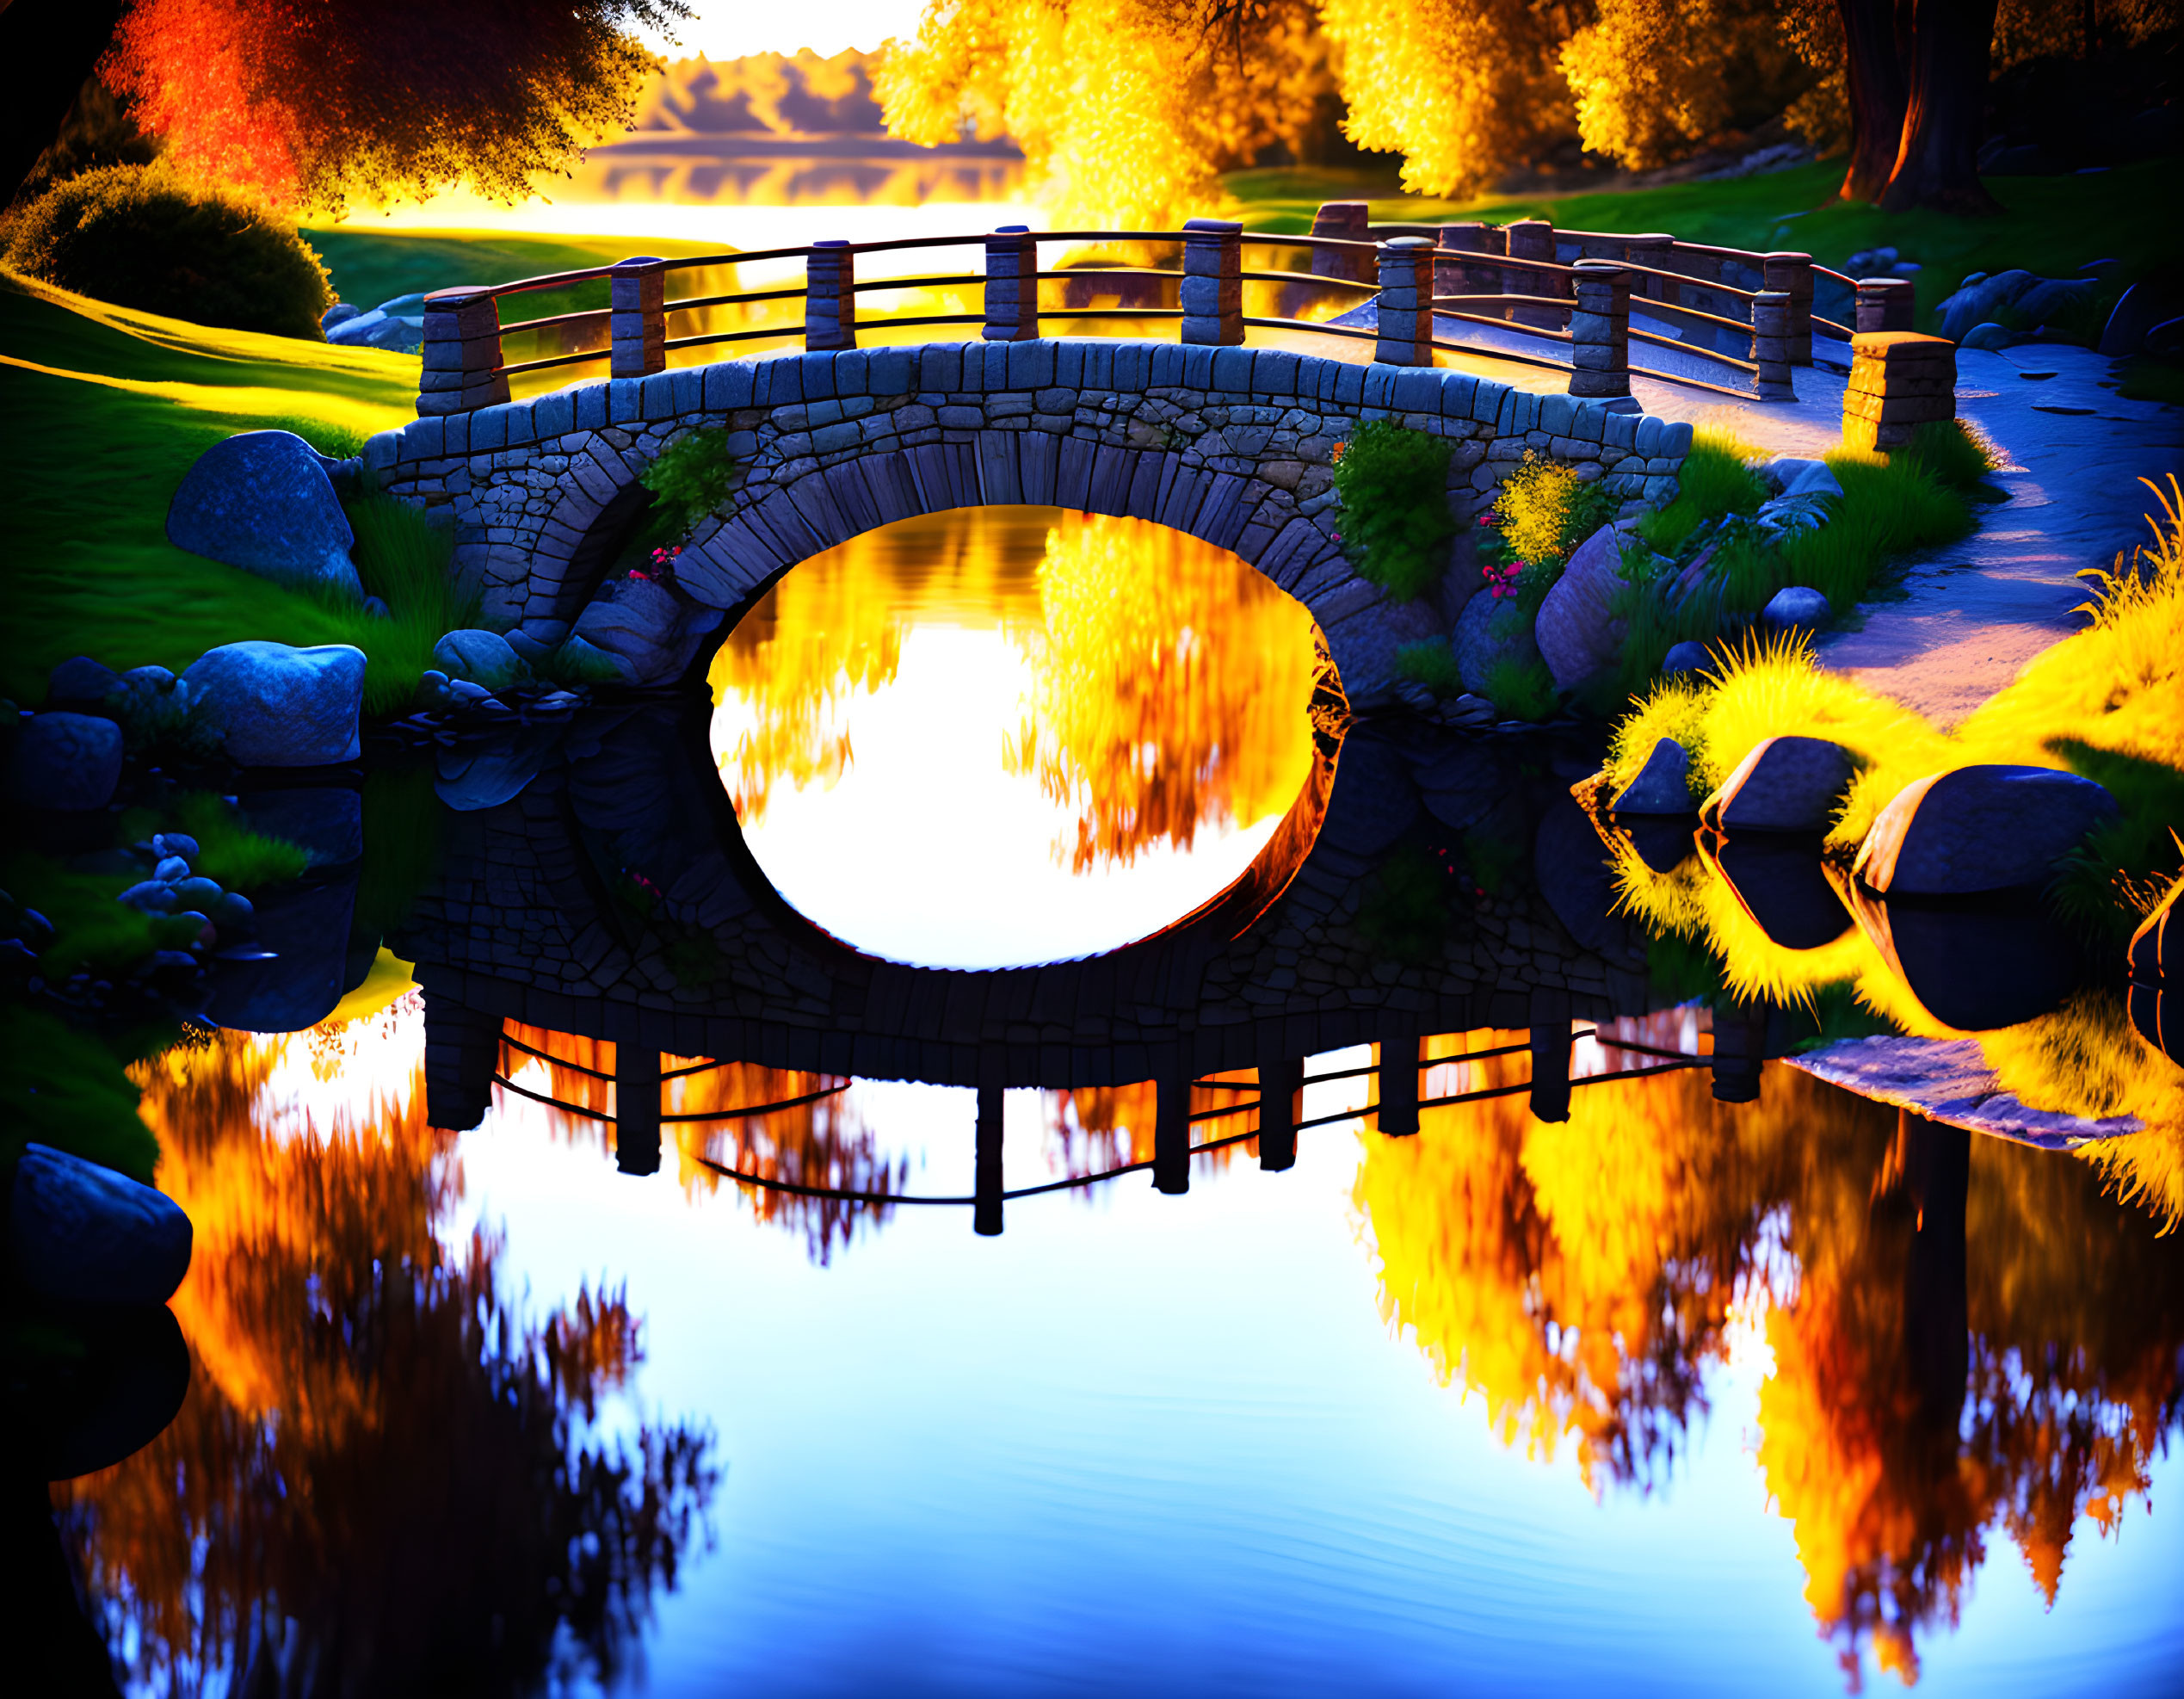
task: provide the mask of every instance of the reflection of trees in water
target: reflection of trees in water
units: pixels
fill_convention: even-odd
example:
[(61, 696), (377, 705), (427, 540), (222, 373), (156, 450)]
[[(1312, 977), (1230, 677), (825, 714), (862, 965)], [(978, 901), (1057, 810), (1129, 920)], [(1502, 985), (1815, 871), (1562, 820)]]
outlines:
[(721, 763), (741, 819), (757, 822), (776, 783), (832, 785), (854, 758), (841, 717), (854, 693), (879, 691), (897, 677), (904, 626), (913, 620), (1005, 629), (1027, 654), (1033, 677), (1025, 720), (1004, 748), (1008, 772), (1034, 777), (1055, 803), (1078, 810), (1076, 836), (1057, 850), (1077, 871), (1164, 843), (1188, 850), (1200, 825), (1249, 825), (1288, 807), (1303, 787), (1313, 757), (1307, 705), (1316, 668), (1312, 623), (1305, 610), (1234, 555), (1177, 531), (1136, 519), (1003, 508), (963, 510), (886, 528), (845, 543), (787, 573), (721, 646), (711, 675), (717, 701), (737, 696), (750, 719)]
[[(1046, 1116), (1046, 1143), (1049, 1162), (1064, 1175), (1077, 1177), (1154, 1159), (1157, 1103), (1157, 1083), (1146, 1081), (1114, 1086), (1075, 1088), (1041, 1094)], [(1245, 1109), (1194, 1121), (1192, 1142), (1204, 1143), (1245, 1132), (1256, 1125), (1252, 1110)], [(1191, 1090), (1193, 1115), (1254, 1098), (1254, 1091), (1218, 1091), (1200, 1084)], [(1239, 1153), (1256, 1157), (1255, 1139), (1201, 1152), (1194, 1160), (1204, 1171), (1219, 1171)], [(1247, 1070), (1208, 1078), (1249, 1082), (1254, 1076)], [(1089, 1202), (1095, 1194), (1088, 1190), (1083, 1195)]]
[[(494, 1238), (441, 1242), (461, 1191), (448, 1134), (427, 1128), (416, 1047), (397, 1078), (367, 1078), (416, 1023), (412, 1008), (342, 1041), (316, 1035), (308, 1070), (299, 1040), (225, 1034), (145, 1066), (145, 1110), (162, 1140), (161, 1183), (193, 1217), (194, 1260), (174, 1305), (195, 1356), (192, 1390), (176, 1422), (146, 1450), (66, 1490), (65, 1523), (84, 1558), (110, 1644), (129, 1649), (137, 1679), (157, 1690), (341, 1691), (503, 1691), (588, 1668), (603, 1678), (633, 1656), (655, 1586), (671, 1585), (717, 1479), (709, 1438), (691, 1429), (641, 1424), (611, 1436), (597, 1424), (601, 1399), (625, 1384), (641, 1357), (638, 1325), (618, 1294), (589, 1293), (538, 1322), (502, 1294)], [(309, 1073), (340, 1086), (354, 1112), (317, 1110)]]
[[(1369, 1142), (1354, 1195), (1379, 1254), (1383, 1312), (1412, 1333), (1448, 1379), (1482, 1394), (1497, 1431), (1547, 1451), (1569, 1438), (1588, 1480), (1646, 1487), (1661, 1478), (1704, 1399), (1707, 1365), (1763, 1340), (1774, 1364), (1760, 1393), (1758, 1460), (1770, 1494), (1793, 1525), (1813, 1614), (1855, 1680), (1868, 1643), (1881, 1665), (1916, 1678), (1916, 1635), (1955, 1621), (1961, 1595), (1997, 1528), (2017, 1545), (2051, 1599), (2079, 1517), (2110, 1530), (2183, 1412), (2184, 1247), (2107, 1199), (2085, 1164), (1916, 1121), (1783, 1068), (1771, 1068), (1756, 1105), (1716, 1105), (1700, 1072), (1581, 1088), (1565, 1124), (1533, 1123), (1518, 1097), (1427, 1112), (1422, 1137)], [(1474, 1087), (1522, 1078), (1515, 1057), (1466, 1064)]]
[(1314, 679), (1313, 626), (1305, 609), (1231, 554), (1181, 532), (1138, 519), (1065, 514), (1049, 533), (1038, 577), (1043, 624), (1021, 633), (1035, 673), (1030, 709), (1007, 756), (1011, 773), (1034, 774), (1051, 799), (1079, 810), (1076, 843), (1057, 847), (1077, 872), (1103, 862), (1129, 863), (1141, 850), (1161, 843), (1188, 850), (1200, 825), (1248, 825), (1286, 808), (1302, 788), (1312, 757), (1306, 706)]
[[(669, 1121), (686, 1191), (711, 1191), (729, 1181), (708, 1163), (785, 1185), (882, 1195), (901, 1191), (908, 1178), (907, 1159), (891, 1165), (878, 1150), (876, 1136), (854, 1111), (838, 1077), (731, 1062), (665, 1082), (662, 1095), (663, 1113), (670, 1115), (720, 1113), (766, 1104), (789, 1105), (762, 1115), (721, 1121)], [(512, 1078), (527, 1065), (540, 1068), (546, 1082), (527, 1081), (531, 1088), (589, 1113), (548, 1108), (545, 1112), (551, 1130), (571, 1142), (595, 1144), (603, 1153), (612, 1147), (613, 1085), (616, 1047), (611, 1042), (558, 1033), (509, 1021), (503, 1033), (527, 1050), (503, 1043), (498, 1071)], [(825, 1266), (837, 1247), (846, 1249), (861, 1224), (876, 1226), (888, 1217), (891, 1206), (867, 1199), (809, 1196), (756, 1185), (741, 1187), (756, 1220), (798, 1228), (814, 1262)], [(706, 1059), (662, 1056), (663, 1072), (695, 1066)]]

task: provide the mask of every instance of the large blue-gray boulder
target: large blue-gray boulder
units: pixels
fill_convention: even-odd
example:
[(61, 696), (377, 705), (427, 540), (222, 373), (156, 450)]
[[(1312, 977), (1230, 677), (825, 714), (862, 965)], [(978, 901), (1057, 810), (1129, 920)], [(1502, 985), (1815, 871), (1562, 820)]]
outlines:
[(89, 657), (79, 656), (60, 663), (49, 673), (46, 701), (50, 707), (66, 710), (96, 711), (121, 683), (120, 677), (111, 669)]
[(1977, 764), (1931, 776), (1907, 787), (1882, 810), (1861, 845), (1854, 871), (1870, 889), (1889, 897), (1969, 896), (2019, 890), (2042, 885), (2093, 827), (2119, 814), (2118, 803), (2102, 786), (2067, 771), (2026, 765)]
[(185, 671), (182, 682), (221, 735), (227, 756), (241, 766), (314, 767), (353, 760), (361, 753), (358, 729), (367, 662), (363, 652), (351, 646), (334, 645), (298, 648), (270, 641), (249, 640), (210, 650)]
[(182, 548), (296, 588), (330, 587), (361, 602), (364, 592), (350, 555), (355, 536), (319, 456), (301, 437), (286, 430), (244, 432), (213, 445), (190, 468), (171, 501), (165, 525), (170, 540)]
[(51, 1297), (96, 1304), (161, 1304), (172, 1295), (188, 1270), (193, 1231), (188, 1216), (164, 1194), (109, 1169), (37, 1143), (30, 1143), (17, 1165), (9, 1204), (9, 1241), (16, 1268), (30, 1288)]
[(610, 583), (578, 617), (571, 639), (614, 659), (629, 683), (641, 686), (675, 683), (688, 668), (705, 636), (718, 627), (725, 615), (722, 610), (685, 602), (663, 585), (644, 578), (626, 578)]
[(9, 799), (25, 807), (64, 811), (101, 809), (113, 798), (123, 763), (123, 738), (120, 726), (108, 719), (66, 712), (39, 714), (22, 725), (9, 775)]
[(1688, 786), (1689, 763), (1687, 751), (1676, 738), (1661, 738), (1657, 742), (1637, 776), (1610, 803), (1610, 812), (1619, 815), (1683, 816), (1694, 812)]
[(2043, 281), (2021, 268), (1979, 276), (1976, 281), (1970, 281), (1939, 304), (1941, 335), (1961, 344), (1973, 327), (1990, 320), (1997, 311), (2012, 305)]
[(1524, 617), (1514, 598), (1497, 598), (1484, 588), (1469, 598), (1458, 617), (1450, 643), (1465, 690), (1478, 695), (1486, 695), (1495, 667), (1504, 662), (1521, 671), (1530, 669), (1541, 658), (1530, 621)]

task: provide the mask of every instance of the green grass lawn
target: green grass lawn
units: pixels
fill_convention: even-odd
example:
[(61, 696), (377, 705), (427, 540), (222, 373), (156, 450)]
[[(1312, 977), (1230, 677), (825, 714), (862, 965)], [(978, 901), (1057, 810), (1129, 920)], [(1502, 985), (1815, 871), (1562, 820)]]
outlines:
[(92, 302), (0, 273), (0, 362), (6, 371), (8, 448), (0, 479), (11, 533), (0, 559), (0, 593), (9, 615), (0, 646), (0, 693), (28, 703), (42, 699), (46, 674), (60, 660), (85, 652), (118, 670), (152, 663), (179, 670), (211, 646), (249, 637), (303, 644), (369, 642), (374, 621), (176, 547), (164, 536), (166, 505), (187, 469), (208, 446), (237, 431), (281, 425), (337, 447), (414, 417), (416, 358), (258, 334), (214, 330)]
[(1367, 198), (1375, 222), (1548, 218), (1560, 227), (1631, 232), (1666, 232), (1687, 241), (1761, 250), (1795, 250), (1838, 269), (1852, 252), (1886, 245), (1925, 268), (1915, 281), (1922, 316), (1971, 273), (2022, 267), (2044, 275), (2069, 276), (2090, 260), (2113, 257), (2123, 263), (2115, 287), (2149, 275), (2184, 270), (2184, 220), (2159, 209), (2175, 204), (2177, 161), (2144, 162), (2088, 176), (1989, 179), (1986, 186), (2006, 209), (1999, 217), (1973, 218), (1926, 213), (1889, 214), (1868, 204), (1836, 201), (1842, 162), (1824, 161), (1786, 171), (1718, 182), (1694, 182), (1650, 189), (1478, 199), (1460, 202), (1402, 195), (1391, 169), (1386, 173), (1283, 170), (1234, 172), (1225, 180), (1249, 229), (1289, 233), (1307, 231), (1320, 201)]

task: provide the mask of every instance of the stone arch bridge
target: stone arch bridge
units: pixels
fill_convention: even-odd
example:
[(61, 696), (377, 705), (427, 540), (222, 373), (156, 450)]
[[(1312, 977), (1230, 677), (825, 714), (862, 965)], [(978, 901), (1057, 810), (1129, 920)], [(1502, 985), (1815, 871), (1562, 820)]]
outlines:
[(780, 354), (578, 385), (547, 395), (416, 422), (371, 439), (365, 457), (382, 488), (445, 516), (454, 530), (456, 567), (481, 593), (484, 622), (547, 646), (562, 641), (600, 590), (603, 575), (651, 499), (637, 477), (668, 442), (694, 428), (725, 429), (737, 471), (729, 503), (697, 528), (676, 565), (676, 635), (650, 683), (675, 683), (712, 633), (796, 564), (869, 528), (948, 508), (1021, 503), (1151, 519), (1234, 552), (1307, 608), (1353, 694), (1387, 683), (1396, 648), (1438, 629), (1438, 616), (1421, 604), (1392, 604), (1345, 553), (1331, 482), (1334, 452), (1363, 421), (1388, 418), (1453, 442), (1449, 494), (1458, 521), (1467, 524), (1527, 451), (1570, 465), (1632, 504), (1673, 496), (1691, 429), (1562, 394), (1530, 392), (1453, 369), (1353, 363), (1284, 349), (1087, 339), (1037, 339)]

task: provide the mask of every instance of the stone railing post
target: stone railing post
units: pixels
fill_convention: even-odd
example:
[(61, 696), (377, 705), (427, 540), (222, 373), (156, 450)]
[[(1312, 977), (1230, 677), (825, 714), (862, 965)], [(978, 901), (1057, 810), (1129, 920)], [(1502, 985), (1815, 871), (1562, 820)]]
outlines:
[(1628, 355), (1629, 275), (1620, 265), (1607, 261), (1580, 260), (1574, 268), (1575, 308), (1569, 325), (1573, 340), (1571, 375), (1568, 392), (1574, 398), (1605, 400), (1612, 411), (1641, 411), (1630, 390)]
[(1853, 337), (1853, 367), (1844, 400), (1843, 438), (1847, 448), (1889, 450), (1909, 445), (1919, 425), (1955, 418), (1956, 345), (1945, 338), (1906, 331), (1860, 332)]
[[(1538, 260), (1552, 263), (1556, 261), (1555, 228), (1551, 221), (1525, 219), (1506, 226), (1507, 254), (1510, 259)], [(1558, 274), (1509, 267), (1504, 293), (1550, 297), (1568, 294)], [(1562, 329), (1567, 315), (1564, 310), (1545, 306), (1520, 306), (1510, 315), (1515, 323), (1547, 329)]]
[(986, 238), (984, 339), (1003, 341), (1033, 339), (1040, 336), (1037, 270), (1037, 248), (1026, 226), (1003, 226)]
[(1915, 288), (1908, 278), (1883, 277), (1858, 280), (1855, 286), (1855, 314), (1853, 329), (1858, 332), (1905, 331), (1912, 331), (1915, 306)]
[(1241, 288), (1241, 224), (1229, 221), (1194, 219), (1185, 223), (1184, 275), (1181, 282), (1181, 343), (1203, 345), (1241, 345), (1244, 340)]
[(618, 263), (612, 269), (610, 282), (610, 372), (614, 378), (640, 377), (665, 368), (664, 262), (651, 256), (634, 256)]
[(1755, 293), (1753, 303), (1752, 358), (1757, 366), (1755, 385), (1758, 398), (1763, 402), (1795, 401), (1789, 355), (1792, 299), (1786, 291), (1769, 290)]
[(1786, 293), (1790, 299), (1787, 322), (1787, 357), (1792, 365), (1810, 366), (1812, 362), (1811, 316), (1814, 297), (1811, 258), (1805, 253), (1773, 252), (1762, 256), (1763, 287), (1768, 291)]
[[(1368, 203), (1362, 201), (1323, 202), (1316, 213), (1311, 235), (1364, 243), (1370, 242)], [(1317, 249), (1311, 250), (1311, 269), (1314, 275), (1336, 277), (1363, 284), (1374, 280), (1373, 255), (1363, 250)]]
[[(1436, 295), (1499, 293), (1499, 269), (1459, 259), (1437, 259), (1434, 275), (1434, 291)], [(1461, 254), (1484, 254), (1491, 251), (1488, 238), (1488, 226), (1474, 220), (1441, 227), (1439, 248)]]
[(503, 365), (497, 300), (484, 289), (466, 287), (439, 290), (426, 296), (420, 384), (416, 409), (420, 417), (458, 414), (509, 401), (509, 392)]
[(807, 279), (805, 323), (805, 348), (811, 351), (836, 351), (856, 347), (854, 253), (847, 241), (831, 240), (813, 244), (807, 255)]
[(1377, 251), (1379, 293), (1375, 299), (1377, 337), (1374, 356), (1376, 362), (1415, 367), (1433, 365), (1432, 282), (1434, 244), (1428, 238), (1405, 236), (1381, 243)]

